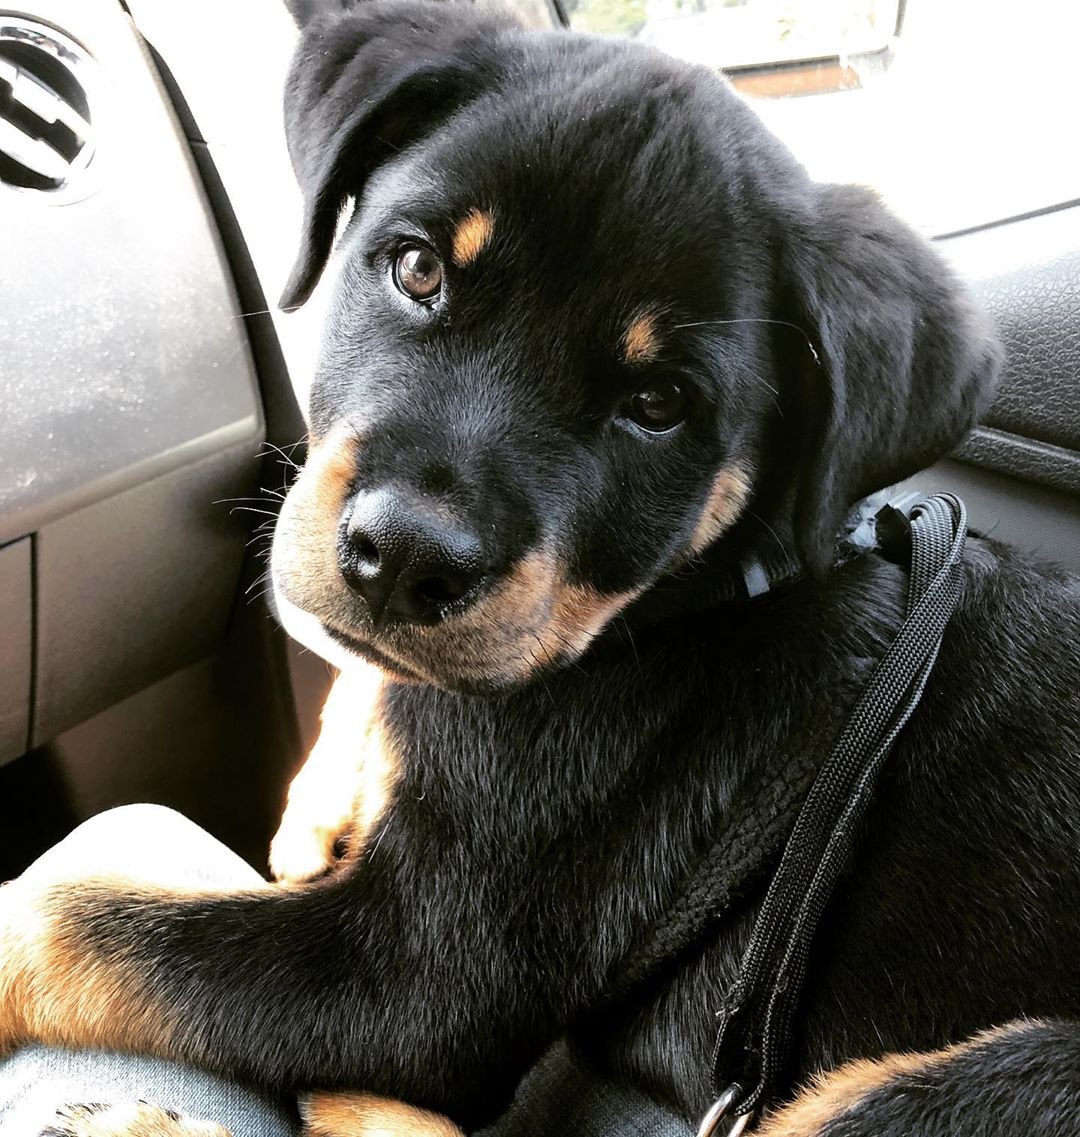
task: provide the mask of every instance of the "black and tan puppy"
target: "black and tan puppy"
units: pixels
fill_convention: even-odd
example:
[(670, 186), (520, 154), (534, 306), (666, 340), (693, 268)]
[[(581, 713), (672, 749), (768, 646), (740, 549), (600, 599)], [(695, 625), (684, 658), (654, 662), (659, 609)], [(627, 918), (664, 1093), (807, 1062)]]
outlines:
[[(948, 452), (985, 406), (999, 360), (993, 338), (935, 255), (864, 191), (813, 184), (719, 77), (626, 42), (526, 31), (468, 4), (376, 0), (306, 27), (286, 95), (289, 141), (307, 204), (303, 249), (284, 302), (302, 303), (325, 267), (343, 206), (353, 204), (310, 411), (312, 455), (283, 510), (272, 559), (279, 604), (289, 627), (347, 667), (338, 697), (355, 716), (355, 758), (389, 798), (344, 862), (321, 880), (242, 893), (178, 893), (111, 880), (24, 889), (0, 954), (0, 1046), (31, 1038), (163, 1053), (278, 1088), (355, 1090), (406, 1100), (474, 1129), (500, 1112), (523, 1073), (555, 1038), (570, 1032), (593, 1060), (695, 1118), (706, 1108), (715, 1013), (734, 974), (766, 879), (748, 879), (707, 940), (615, 1006), (606, 997), (625, 961), (735, 822), (778, 782), (804, 790), (901, 620), (905, 572), (873, 554), (832, 567), (836, 535), (851, 504)], [(1076, 1133), (1080, 1124), (1080, 926), (1080, 595), (1074, 582), (985, 541), (969, 541), (963, 595), (920, 710), (896, 746), (853, 871), (835, 899), (815, 950), (788, 1086), (850, 1060), (951, 1046), (946, 1052), (847, 1066), (766, 1123), (770, 1135)], [(300, 878), (318, 870), (349, 809), (332, 818), (294, 816), (275, 850), (280, 872)], [(733, 599), (732, 581), (780, 556), (803, 573), (752, 599)], [(312, 1128), (349, 1137), (365, 1128), (346, 1101), (322, 1097)], [(347, 688), (356, 659), (376, 663), (384, 680), (354, 701)], [(304, 832), (324, 825), (303, 857)]]

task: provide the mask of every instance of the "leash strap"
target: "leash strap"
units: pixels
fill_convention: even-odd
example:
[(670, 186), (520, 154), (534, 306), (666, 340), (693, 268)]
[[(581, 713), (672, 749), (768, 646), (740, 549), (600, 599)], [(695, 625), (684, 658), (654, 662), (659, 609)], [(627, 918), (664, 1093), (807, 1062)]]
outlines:
[(961, 560), (967, 527), (965, 506), (957, 497), (945, 493), (913, 501), (910, 497), (889, 504), (876, 517), (882, 552), (892, 560), (911, 560), (904, 624), (864, 689), (829, 758), (821, 768), (800, 811), (759, 914), (740, 971), (720, 1013), (722, 1021), (713, 1053), (713, 1086), (717, 1101), (702, 1123), (698, 1137), (712, 1137), (734, 1118), (740, 1133), (751, 1113), (770, 1100), (787, 1061), (793, 1019), (802, 986), (813, 937), (853, 844), (887, 753), (919, 702), (939, 651), (944, 630), (962, 592)]

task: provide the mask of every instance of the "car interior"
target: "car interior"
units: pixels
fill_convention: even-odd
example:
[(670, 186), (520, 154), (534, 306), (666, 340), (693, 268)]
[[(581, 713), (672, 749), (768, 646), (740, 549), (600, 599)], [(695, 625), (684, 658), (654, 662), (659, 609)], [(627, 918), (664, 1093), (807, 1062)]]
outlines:
[[(0, 880), (7, 879), (86, 817), (118, 804), (147, 800), (174, 807), (213, 833), (262, 871), (290, 778), (312, 740), (332, 672), (327, 664), (287, 640), (267, 602), (265, 557), (276, 505), (304, 451), (302, 403), (318, 344), (319, 302), (291, 315), (273, 310), (293, 253), (300, 214), (280, 124), (280, 84), (296, 32), (283, 6), (256, 0), (220, 5), (133, 0), (0, 0), (0, 727)], [(1036, 207), (933, 233), (939, 247), (991, 314), (1007, 347), (1007, 366), (997, 398), (980, 426), (951, 458), (913, 479), (918, 488), (952, 490), (968, 505), (973, 531), (1010, 541), (1080, 572), (1080, 177)]]

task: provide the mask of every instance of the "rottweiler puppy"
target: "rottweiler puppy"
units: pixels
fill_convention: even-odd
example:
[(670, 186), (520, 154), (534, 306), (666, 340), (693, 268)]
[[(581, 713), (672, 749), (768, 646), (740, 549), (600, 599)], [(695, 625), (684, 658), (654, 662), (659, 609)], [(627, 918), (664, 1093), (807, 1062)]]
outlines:
[[(306, 23), (285, 96), (289, 143), (306, 205), (301, 251), (282, 303), (304, 303), (338, 241), (340, 266), (310, 406), (311, 456), (283, 508), (272, 551), (276, 600), (288, 628), (344, 667), (320, 762), (299, 786), (274, 861), (295, 883), (237, 893), (170, 889), (116, 879), (10, 886), (0, 976), (0, 1046), (31, 1039), (163, 1054), (276, 1088), (325, 1090), (309, 1104), (310, 1131), (348, 1137), (377, 1128), (475, 1130), (502, 1111), (523, 1074), (558, 1036), (571, 1035), (584, 1057), (696, 1119), (706, 1110), (716, 1013), (738, 967), (769, 873), (751, 874), (717, 911), (708, 936), (615, 1002), (609, 996), (627, 961), (714, 851), (778, 784), (803, 795), (901, 622), (907, 573), (876, 554), (836, 558), (837, 540), (852, 504), (948, 453), (986, 408), (1001, 354), (991, 331), (934, 252), (865, 190), (814, 184), (719, 76), (629, 42), (521, 29), (511, 18), (468, 4), (373, 0)], [(919, 710), (896, 744), (852, 868), (833, 900), (814, 948), (786, 1086), (795, 1102), (764, 1120), (769, 1136), (1080, 1132), (1080, 773), (1080, 592), (1074, 579), (985, 540), (968, 541), (962, 596)], [(346, 775), (335, 817), (302, 805), (325, 762)], [(344, 860), (319, 877), (356, 797), (363, 812)], [(429, 1114), (345, 1094), (351, 1090), (411, 1103)]]

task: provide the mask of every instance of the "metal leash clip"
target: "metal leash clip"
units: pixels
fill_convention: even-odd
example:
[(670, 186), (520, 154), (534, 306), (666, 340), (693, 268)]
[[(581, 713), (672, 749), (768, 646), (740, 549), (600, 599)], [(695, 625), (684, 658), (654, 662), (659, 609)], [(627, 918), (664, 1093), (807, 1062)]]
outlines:
[[(710, 1108), (702, 1120), (697, 1133), (698, 1137), (739, 1137), (746, 1129), (753, 1117), (753, 1112), (744, 1113), (733, 1118), (730, 1115), (733, 1107), (742, 1094), (742, 1087), (737, 1083), (731, 1083)], [(725, 1122), (730, 1122), (730, 1126), (725, 1132), (722, 1128)]]

